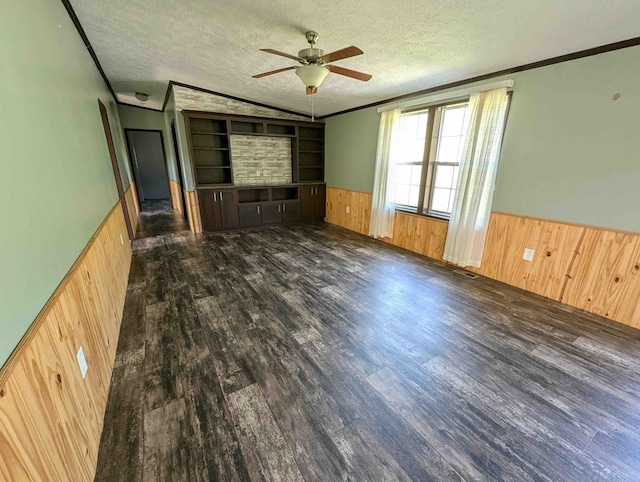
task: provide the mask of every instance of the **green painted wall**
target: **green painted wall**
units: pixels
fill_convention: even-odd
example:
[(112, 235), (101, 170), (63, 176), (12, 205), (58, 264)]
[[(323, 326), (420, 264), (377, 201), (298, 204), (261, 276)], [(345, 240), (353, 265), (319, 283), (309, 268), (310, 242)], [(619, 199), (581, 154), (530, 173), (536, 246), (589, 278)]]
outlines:
[[(190, 190), (195, 190), (195, 184), (190, 162), (190, 156), (188, 146), (185, 123), (183, 113), (176, 110), (174, 94), (172, 89), (165, 110), (165, 123), (168, 132), (170, 133), (171, 122), (175, 123), (179, 154), (181, 159), (183, 172), (183, 177), (185, 181), (185, 189)], [(174, 164), (176, 163), (174, 150), (172, 148), (171, 157)]]
[[(0, 6), (0, 91), (4, 93), (0, 121), (0, 144), (3, 174), (1, 178), (0, 202), (5, 208), (0, 213), (0, 363), (3, 364), (118, 199), (113, 173), (98, 107), (98, 97), (107, 105), (113, 124), (117, 124), (117, 110), (84, 45), (61, 2), (46, 0), (3, 1)], [(122, 145), (116, 147), (122, 160)]]
[(123, 129), (134, 129), (157, 130), (164, 131), (164, 113), (159, 111), (154, 111), (126, 105), (118, 104), (118, 110), (120, 115), (120, 119)]
[(376, 150), (380, 116), (376, 107), (356, 111), (327, 119), (325, 130), (325, 181), (330, 186), (366, 192), (372, 192), (373, 187)]
[(165, 118), (165, 113), (157, 111), (119, 104), (118, 107), (122, 129), (131, 129), (158, 130), (162, 131), (163, 140), (167, 164), (167, 168), (170, 180), (178, 181), (177, 170), (173, 153), (173, 147), (171, 143), (170, 131), (170, 127), (166, 125)]
[[(640, 151), (640, 137), (637, 132), (640, 108), (640, 46), (505, 76), (516, 81), (500, 160), (493, 206), (496, 211), (640, 232), (640, 163), (637, 156)], [(377, 130), (372, 127), (379, 119), (375, 107), (327, 119), (327, 179), (329, 186), (372, 192)], [(615, 93), (621, 94), (619, 100), (612, 100)]]

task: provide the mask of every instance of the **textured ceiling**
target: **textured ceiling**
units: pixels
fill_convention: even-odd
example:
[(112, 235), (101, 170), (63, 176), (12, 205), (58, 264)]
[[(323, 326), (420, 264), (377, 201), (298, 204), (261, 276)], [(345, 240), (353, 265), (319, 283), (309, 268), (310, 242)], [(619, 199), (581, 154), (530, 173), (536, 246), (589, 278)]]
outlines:
[[(304, 113), (311, 112), (311, 96), (306, 96), (302, 82), (290, 71), (261, 79), (250, 78), (253, 74), (297, 64), (291, 60), (261, 52), (259, 48), (271, 48), (294, 54), (307, 46), (304, 31), (315, 30), (321, 34), (317, 47), (329, 52), (351, 45), (359, 46), (365, 54), (335, 64), (372, 74), (374, 78), (367, 83), (330, 73), (314, 98), (316, 115), (324, 115), (430, 87), (605, 44), (640, 36), (640, 2), (636, 0), (355, 0), (71, 0), (72, 5), (120, 101), (161, 110), (168, 81), (172, 80), (255, 101)], [(150, 100), (143, 105), (132, 96), (137, 90), (149, 94)]]

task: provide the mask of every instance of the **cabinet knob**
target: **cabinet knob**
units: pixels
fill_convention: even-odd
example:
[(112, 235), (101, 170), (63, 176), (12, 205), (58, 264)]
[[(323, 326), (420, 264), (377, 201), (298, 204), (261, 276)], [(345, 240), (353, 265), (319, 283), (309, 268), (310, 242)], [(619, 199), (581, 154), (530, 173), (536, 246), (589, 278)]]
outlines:
[(213, 201), (216, 202), (217, 202), (217, 197), (215, 191), (213, 194)]
[(286, 204), (284, 203), (282, 204), (283, 210), (283, 212), (286, 212)]
[(260, 214), (260, 207), (258, 204), (257, 209), (257, 213)]
[(282, 207), (279, 203), (278, 208), (278, 212), (281, 212), (281, 207)]
[(223, 199), (223, 194), (224, 193), (220, 192), (220, 199), (221, 203)]

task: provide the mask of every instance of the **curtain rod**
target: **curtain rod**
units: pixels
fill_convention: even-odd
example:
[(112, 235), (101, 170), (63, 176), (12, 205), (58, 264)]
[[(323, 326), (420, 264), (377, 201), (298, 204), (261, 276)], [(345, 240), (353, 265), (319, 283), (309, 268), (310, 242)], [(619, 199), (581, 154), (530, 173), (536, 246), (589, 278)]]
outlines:
[(377, 112), (381, 112), (394, 109), (405, 109), (411, 107), (427, 106), (449, 100), (453, 101), (462, 98), (469, 97), (471, 94), (505, 87), (511, 89), (514, 85), (514, 80), (510, 79), (486, 84), (473, 87), (424, 96), (414, 98), (385, 105), (378, 108)]

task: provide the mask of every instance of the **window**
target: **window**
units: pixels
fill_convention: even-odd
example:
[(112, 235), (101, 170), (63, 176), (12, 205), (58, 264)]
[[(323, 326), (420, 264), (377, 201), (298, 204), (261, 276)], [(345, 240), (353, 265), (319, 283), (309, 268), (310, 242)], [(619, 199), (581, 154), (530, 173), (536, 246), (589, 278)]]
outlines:
[(399, 127), (398, 145), (393, 156), (395, 171), (393, 182), (395, 187), (394, 196), (397, 209), (446, 217), (450, 215), (453, 205), (460, 161), (464, 145), (465, 126), (468, 119), (468, 102), (458, 102), (454, 104), (432, 107), (418, 111), (403, 113), (400, 118)]
[(395, 177), (393, 181), (395, 185), (394, 198), (395, 204), (401, 207), (417, 209), (419, 201), (426, 135), (427, 131), (428, 111), (424, 111), (402, 115), (399, 121), (399, 129), (397, 149), (394, 153)]

